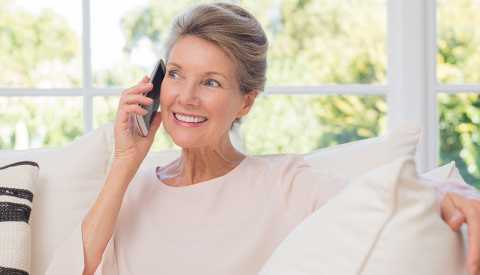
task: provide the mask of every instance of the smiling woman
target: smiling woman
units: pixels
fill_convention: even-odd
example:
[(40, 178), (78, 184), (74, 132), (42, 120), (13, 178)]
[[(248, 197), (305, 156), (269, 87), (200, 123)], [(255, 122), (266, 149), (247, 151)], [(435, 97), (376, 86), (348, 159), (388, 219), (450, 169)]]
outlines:
[[(227, 136), (233, 121), (245, 115), (252, 105), (258, 90), (251, 90), (247, 92), (242, 92), (236, 75), (237, 70), (235, 64), (219, 46), (193, 35), (185, 35), (176, 42), (170, 53), (167, 65), (167, 76), (162, 85), (161, 101), (163, 125), (176, 144), (181, 147), (197, 147), (215, 143), (220, 144)], [(189, 132), (189, 127), (199, 128)], [(215, 64), (213, 73), (211, 64)], [(184, 119), (192, 120), (193, 124)], [(179, 125), (188, 127), (173, 127)], [(185, 52), (192, 53), (185, 56)]]
[[(235, 121), (247, 115), (265, 84), (267, 39), (260, 23), (246, 10), (236, 5), (223, 3), (197, 5), (174, 19), (167, 45), (166, 75), (162, 83), (160, 101), (162, 114), (154, 116), (147, 137), (137, 135), (132, 129), (132, 114), (146, 114), (141, 105), (153, 104), (144, 94), (153, 89), (148, 77), (121, 93), (114, 129), (115, 147), (113, 159), (105, 184), (88, 213), (69, 239), (59, 248), (47, 274), (94, 274), (98, 268), (104, 274), (169, 274), (252, 275), (257, 273), (281, 241), (306, 217), (321, 207), (345, 185), (346, 181), (338, 171), (318, 171), (305, 161), (302, 156), (286, 154), (263, 156), (249, 156), (239, 151), (232, 145), (228, 132)], [(175, 143), (182, 148), (180, 157), (166, 166), (150, 166), (139, 169), (151, 147), (156, 134), (161, 124)], [(472, 242), (476, 250), (480, 244), (474, 242), (480, 234), (472, 231)], [(460, 201), (470, 206), (475, 204), (460, 196)], [(473, 265), (480, 261), (472, 252)], [(471, 221), (473, 231), (480, 224)], [(398, 177), (397, 172), (388, 177)], [(466, 213), (470, 222), (472, 214)], [(66, 251), (76, 251), (74, 256)]]
[[(268, 44), (267, 37), (257, 20), (242, 8), (227, 4), (218, 4), (214, 6), (205, 5), (196, 7), (176, 18), (166, 43), (167, 72), (161, 88), (161, 112), (163, 126), (171, 138), (182, 150), (181, 160), (163, 170), (164, 174), (161, 178), (167, 183), (176, 186), (193, 184), (199, 181), (206, 180), (225, 174), (239, 164), (246, 157), (234, 148), (229, 137), (229, 132), (234, 123), (249, 112), (259, 92), (264, 89), (266, 78), (266, 60)], [(215, 166), (214, 170), (207, 169)]]

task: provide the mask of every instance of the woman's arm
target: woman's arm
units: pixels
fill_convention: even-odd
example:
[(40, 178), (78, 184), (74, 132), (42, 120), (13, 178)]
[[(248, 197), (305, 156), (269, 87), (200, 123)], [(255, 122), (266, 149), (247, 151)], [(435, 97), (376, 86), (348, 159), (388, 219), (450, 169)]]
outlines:
[(115, 144), (114, 148), (113, 161), (104, 184), (94, 203), (80, 225), (73, 231), (71, 236), (59, 247), (47, 271), (49, 275), (65, 274), (65, 270), (69, 270), (69, 274), (93, 274), (102, 262), (103, 255), (111, 240), (117, 219), (127, 188), (146, 156), (153, 142), (155, 135), (161, 124), (161, 115), (159, 111), (151, 123), (147, 137), (140, 136), (136, 133), (133, 115), (144, 115), (148, 112), (140, 105), (151, 105), (153, 101), (144, 95), (153, 88), (148, 77), (144, 77), (137, 85), (122, 92), (119, 102), (114, 128)]
[(127, 189), (128, 185), (133, 178), (143, 160), (147, 154), (153, 142), (156, 133), (161, 123), (161, 114), (157, 113), (151, 125), (147, 137), (140, 136), (134, 131), (133, 114), (144, 115), (148, 112), (140, 105), (150, 105), (154, 102), (144, 95), (154, 87), (146, 75), (137, 85), (122, 92), (122, 95), (120, 99), (114, 128), (115, 142), (114, 159), (109, 173), (107, 179), (94, 204), (82, 222), (82, 235), (84, 251), (84, 269), (83, 274), (93, 274), (101, 261), (103, 253), (112, 235), (123, 198)]
[(112, 164), (111, 168), (105, 183), (96, 200), (84, 219), (82, 223), (82, 235), (84, 251), (84, 275), (93, 274), (100, 263), (105, 249), (112, 236), (113, 232), (123, 199), (128, 186), (138, 169), (138, 165), (127, 161), (115, 160)]

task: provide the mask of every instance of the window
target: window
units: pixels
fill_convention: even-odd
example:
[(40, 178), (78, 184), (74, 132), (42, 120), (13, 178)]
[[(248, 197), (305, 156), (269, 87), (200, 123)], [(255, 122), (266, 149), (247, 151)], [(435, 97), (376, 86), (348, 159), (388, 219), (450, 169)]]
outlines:
[[(385, 1), (376, 0), (362, 1), (337, 1), (330, 0), (306, 2), (284, 1), (240, 1), (239, 4), (251, 10), (260, 20), (266, 31), (270, 41), (268, 81), (266, 95), (260, 97), (251, 114), (245, 119), (241, 129), (247, 149), (252, 153), (304, 152), (329, 145), (378, 135), (385, 127), (386, 104), (384, 99), (386, 76), (385, 29)], [(29, 97), (18, 99), (13, 103), (14, 98), (2, 97), (4, 106), (25, 106), (20, 113), (30, 114), (30, 117), (45, 117), (45, 121), (31, 124), (26, 131), (16, 130), (27, 117), (5, 116), (2, 148), (23, 148), (49, 146), (59, 146), (70, 141), (83, 133), (114, 119), (120, 91), (137, 82), (143, 75), (148, 74), (163, 51), (162, 47), (171, 19), (195, 1), (175, 1), (165, 10), (159, 1), (122, 1), (114, 5), (108, 1), (89, 1), (77, 2), (77, 7), (64, 4), (57, 0), (42, 1), (42, 5), (31, 6), (33, 1), (24, 0), (15, 3), (11, 1), (0, 4), (13, 9), (12, 18), (18, 18), (23, 13), (29, 13), (33, 20), (39, 20), (39, 14), (49, 14), (58, 25), (41, 25), (47, 29), (58, 28), (59, 45), (71, 44), (71, 53), (64, 66), (59, 69), (60, 73), (68, 72), (67, 66), (76, 66), (75, 74), (68, 77), (69, 83), (55, 78), (62, 75), (46, 68), (44, 73), (55, 79), (53, 86), (33, 83), (28, 91), (15, 89), (19, 86), (4, 81), (4, 90), (10, 95), (21, 93), (40, 95), (52, 98), (69, 94), (75, 95), (75, 121), (66, 102), (59, 99), (55, 105), (45, 110), (55, 110), (57, 120), (74, 129), (69, 132), (64, 128), (47, 123), (48, 115), (41, 115), (41, 106), (49, 106)], [(159, 134), (153, 149), (173, 147), (173, 143), (163, 135)], [(65, 54), (58, 52), (56, 46), (45, 43), (44, 47), (48, 49), (51, 59), (60, 60)], [(21, 60), (15, 59), (11, 63), (21, 67)], [(24, 50), (24, 55), (39, 49), (33, 48)], [(21, 77), (23, 71), (13, 71), (13, 75)], [(364, 111), (373, 106), (366, 116)], [(363, 11), (352, 14), (352, 10)], [(16, 140), (23, 140), (20, 146)], [(263, 142), (270, 138), (273, 142)], [(21, 69), (28, 71), (29, 66)], [(59, 135), (65, 137), (53, 139)], [(268, 134), (262, 129), (269, 129)], [(303, 127), (302, 135), (298, 134)]]
[[(475, 27), (479, 22), (479, 0), (438, 1), (366, 0), (362, 1), (336, 0), (303, 1), (291, 0), (238, 0), (234, 2), (247, 8), (260, 20), (270, 40), (268, 79), (266, 90), (240, 127), (247, 150), (253, 154), (297, 152), (302, 153), (330, 145), (376, 136), (388, 128), (395, 127), (403, 117), (418, 122), (425, 132), (425, 137), (419, 148), (419, 160), (421, 171), (432, 167), (455, 159), (470, 183), (479, 184), (480, 179), (477, 136), (478, 106), (480, 54), (474, 47), (479, 44), (480, 35)], [(0, 77), (0, 104), (2, 108), (0, 136), (0, 149), (62, 146), (77, 137), (114, 119), (120, 92), (150, 72), (158, 58), (163, 55), (163, 46), (169, 25), (174, 16), (189, 6), (203, 1), (183, 0), (173, 1), (166, 10), (159, 1), (129, 0), (119, 2), (79, 0), (75, 1), (45, 0), (40, 2), (31, 0), (2, 0), (0, 4), (0, 42), (0, 65), (7, 70)], [(165, 133), (158, 133), (153, 150), (176, 147)]]

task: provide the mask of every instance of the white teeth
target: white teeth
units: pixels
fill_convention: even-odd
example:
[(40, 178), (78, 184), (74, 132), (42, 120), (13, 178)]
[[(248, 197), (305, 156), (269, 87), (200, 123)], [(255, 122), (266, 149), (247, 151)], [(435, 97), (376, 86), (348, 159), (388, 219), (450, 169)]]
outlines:
[(194, 116), (184, 115), (176, 113), (174, 113), (175, 118), (181, 121), (185, 122), (194, 123), (198, 123), (203, 122), (207, 120), (207, 118), (198, 116)]

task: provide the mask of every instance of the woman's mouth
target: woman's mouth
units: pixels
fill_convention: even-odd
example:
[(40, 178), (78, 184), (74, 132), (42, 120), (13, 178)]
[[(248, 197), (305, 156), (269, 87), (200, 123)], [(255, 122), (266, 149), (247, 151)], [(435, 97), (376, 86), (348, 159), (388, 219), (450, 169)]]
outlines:
[(188, 114), (185, 114), (172, 112), (175, 122), (180, 125), (188, 127), (198, 127), (200, 126), (208, 120), (206, 117)]

